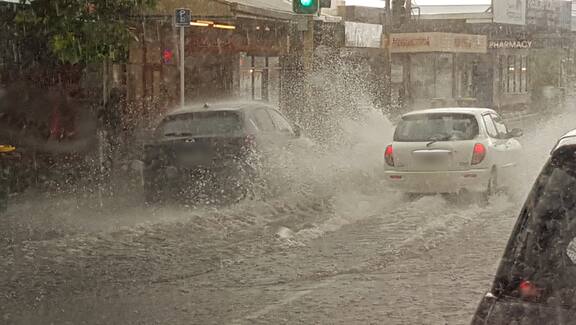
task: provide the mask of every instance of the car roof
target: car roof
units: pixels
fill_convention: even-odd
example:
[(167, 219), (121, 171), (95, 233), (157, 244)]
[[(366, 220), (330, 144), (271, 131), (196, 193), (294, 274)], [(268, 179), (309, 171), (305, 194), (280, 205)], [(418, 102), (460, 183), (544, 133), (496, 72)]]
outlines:
[(574, 129), (561, 137), (556, 144), (556, 145), (552, 151), (552, 154), (557, 150), (563, 147), (576, 145), (576, 129)]
[(436, 108), (421, 110), (414, 111), (404, 114), (403, 117), (406, 116), (416, 115), (423, 114), (446, 113), (480, 114), (485, 113), (497, 113), (492, 109), (488, 108), (466, 107), (448, 107), (444, 108)]
[(264, 108), (270, 109), (274, 109), (276, 108), (264, 102), (250, 101), (223, 101), (225, 102), (220, 102), (200, 104), (195, 104), (187, 106), (186, 107), (177, 109), (168, 113), (167, 116), (173, 116), (182, 114), (186, 114), (198, 112), (215, 111), (245, 111)]

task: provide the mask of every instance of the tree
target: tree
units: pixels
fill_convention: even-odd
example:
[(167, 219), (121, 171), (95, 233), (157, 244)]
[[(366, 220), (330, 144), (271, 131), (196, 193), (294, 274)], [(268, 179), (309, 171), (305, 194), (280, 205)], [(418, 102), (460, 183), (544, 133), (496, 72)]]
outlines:
[[(17, 129), (22, 125), (34, 129), (44, 130), (50, 122), (50, 114), (58, 112), (68, 105), (78, 111), (80, 105), (74, 97), (75, 89), (64, 87), (70, 85), (77, 85), (87, 65), (109, 62), (122, 62), (127, 58), (128, 48), (135, 31), (134, 27), (147, 10), (152, 10), (157, 0), (22, 0), (17, 4), (0, 2), (0, 76), (5, 80), (0, 80), (0, 86), (8, 86), (8, 93), (14, 93), (15, 101), (0, 100), (0, 115), (19, 120), (19, 124), (4, 121), (5, 125), (0, 125), (0, 131), (10, 131), (9, 127)], [(22, 141), (37, 141), (44, 140), (46, 131), (38, 131), (39, 135), (23, 137)], [(103, 78), (103, 96), (106, 96), (105, 78)], [(75, 140), (87, 138), (77, 135)]]
[(2, 13), (5, 22), (2, 27), (5, 27), (3, 34), (10, 33), (10, 37), (19, 44), (28, 62), (21, 63), (39, 63), (43, 65), (47, 64), (51, 66), (64, 64), (77, 65), (83, 65), (100, 62), (107, 60), (118, 61), (125, 59), (130, 41), (134, 36), (132, 26), (145, 11), (154, 7), (156, 0), (23, 0), (13, 11), (7, 10)]

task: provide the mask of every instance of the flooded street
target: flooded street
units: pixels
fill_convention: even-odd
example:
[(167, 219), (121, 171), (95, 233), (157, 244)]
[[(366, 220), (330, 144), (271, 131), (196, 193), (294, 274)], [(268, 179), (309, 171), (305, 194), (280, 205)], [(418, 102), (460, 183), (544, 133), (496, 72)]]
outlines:
[[(102, 210), (84, 202), (94, 202), (90, 197), (44, 196), (26, 197), (12, 206), (3, 218), (6, 232), (0, 248), (0, 318), (4, 324), (375, 324), (467, 324), (483, 293), (488, 289), (526, 192), (553, 143), (553, 139), (564, 132), (573, 113), (566, 113), (549, 121), (538, 121), (538, 135), (528, 130), (522, 142), (527, 144), (525, 155), (532, 158), (520, 171), (517, 190), (510, 196), (502, 194), (492, 198), (488, 206), (436, 196), (427, 196), (409, 201), (384, 186), (378, 176), (378, 146), (387, 139), (365, 141), (381, 124), (365, 126), (362, 144), (315, 157), (308, 167), (331, 160), (333, 169), (312, 168), (307, 176), (290, 175), (291, 189), (301, 189), (263, 201), (248, 200), (230, 206), (167, 204), (145, 207), (135, 193), (132, 199), (120, 204), (113, 199)], [(373, 159), (338, 161), (333, 157), (346, 157), (346, 149), (352, 158), (357, 152), (372, 152)]]
[(0, 315), (0, 325), (251, 325), (302, 324), (465, 325), (576, 325), (576, 0), (84, 0), (0, 0)]
[[(458, 207), (438, 197), (427, 197), (411, 203), (400, 203), (384, 196), (347, 196), (348, 202), (302, 202), (298, 204), (272, 203), (242, 204), (233, 208), (203, 213), (181, 210), (160, 210), (156, 213), (182, 215), (180, 220), (88, 235), (79, 234), (57, 239), (25, 242), (19, 248), (20, 255), (3, 258), (10, 282), (3, 283), (3, 292), (11, 292), (3, 304), (5, 321), (24, 324), (40, 323), (103, 324), (144, 324), (168, 323), (180, 324), (323, 323), (337, 315), (340, 323), (376, 321), (384, 316), (392, 323), (441, 323), (445, 320), (466, 322), (478, 299), (489, 283), (515, 217), (515, 207), (499, 197), (489, 210), (476, 207)], [(461, 292), (454, 292), (454, 282), (460, 282)]]

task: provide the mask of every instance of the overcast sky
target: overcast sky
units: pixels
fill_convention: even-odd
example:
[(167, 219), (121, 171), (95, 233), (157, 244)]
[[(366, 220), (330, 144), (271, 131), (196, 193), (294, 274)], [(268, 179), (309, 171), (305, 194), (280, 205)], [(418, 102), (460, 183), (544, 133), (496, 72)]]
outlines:
[[(492, 0), (414, 0), (414, 2), (419, 5), (455, 5), (484, 4), (490, 4)], [(355, 5), (376, 6), (381, 6), (384, 1), (380, 0), (347, 0), (347, 5)]]

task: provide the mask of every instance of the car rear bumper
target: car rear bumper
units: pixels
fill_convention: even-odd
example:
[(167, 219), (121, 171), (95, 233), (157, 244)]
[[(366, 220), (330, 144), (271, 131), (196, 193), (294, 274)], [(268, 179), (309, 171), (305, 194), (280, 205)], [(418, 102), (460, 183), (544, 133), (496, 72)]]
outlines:
[(485, 191), (490, 177), (490, 169), (470, 169), (472, 170), (454, 171), (406, 171), (386, 170), (384, 174), (386, 182), (393, 188), (408, 193), (422, 193), (426, 194), (439, 193), (456, 193), (464, 189), (471, 191)]

